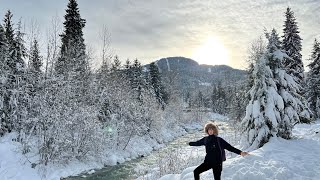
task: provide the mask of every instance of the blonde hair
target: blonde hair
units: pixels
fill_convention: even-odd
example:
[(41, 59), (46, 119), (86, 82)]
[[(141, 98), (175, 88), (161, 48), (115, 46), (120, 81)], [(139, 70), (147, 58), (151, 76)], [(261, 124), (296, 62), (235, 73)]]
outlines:
[(208, 134), (208, 130), (211, 129), (213, 130), (213, 134), (216, 135), (218, 135), (218, 128), (213, 122), (209, 122), (205, 125), (204, 130), (206, 134)]

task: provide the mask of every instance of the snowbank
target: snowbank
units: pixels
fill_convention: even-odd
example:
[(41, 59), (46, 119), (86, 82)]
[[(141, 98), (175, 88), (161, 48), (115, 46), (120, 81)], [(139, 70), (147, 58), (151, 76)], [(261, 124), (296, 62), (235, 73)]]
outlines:
[[(0, 138), (0, 179), (5, 180), (44, 180), (42, 179), (51, 180), (58, 180), (62, 177), (73, 176), (92, 169), (98, 169), (103, 167), (106, 165), (114, 165), (118, 163), (122, 163), (129, 160), (150, 154), (153, 150), (158, 149), (164, 146), (164, 143), (169, 142), (180, 136), (187, 133), (189, 131), (203, 128), (203, 122), (194, 122), (187, 124), (181, 124), (176, 126), (171, 129), (163, 129), (158, 136), (160, 139), (151, 138), (150, 136), (146, 136), (140, 137), (136, 136), (131, 139), (126, 150), (116, 150), (112, 149), (108, 152), (106, 152), (107, 156), (103, 159), (87, 159), (82, 161), (74, 160), (66, 164), (49, 164), (46, 166), (41, 166), (39, 165), (34, 168), (31, 167), (33, 162), (37, 162), (38, 157), (36, 152), (31, 152), (25, 155), (21, 155), (21, 144), (11, 140), (17, 136), (13, 133), (7, 134), (3, 137)], [(217, 114), (211, 114), (205, 119), (225, 120), (228, 118)]]
[[(293, 131), (294, 139), (292, 140), (286, 140), (279, 138), (272, 138), (269, 143), (268, 143), (261, 148), (257, 150), (250, 152), (251, 155), (244, 157), (237, 156), (237, 157), (227, 160), (224, 164), (222, 175), (222, 179), (229, 180), (265, 180), (267, 179), (272, 180), (276, 179), (281, 180), (319, 180), (320, 178), (320, 121), (318, 121), (314, 124), (308, 125), (304, 124), (296, 126)], [(193, 180), (193, 170), (197, 167), (192, 167), (185, 169), (180, 175), (168, 175), (164, 176), (159, 180)], [(212, 180), (213, 178), (212, 171), (208, 171), (200, 175), (202, 180)]]

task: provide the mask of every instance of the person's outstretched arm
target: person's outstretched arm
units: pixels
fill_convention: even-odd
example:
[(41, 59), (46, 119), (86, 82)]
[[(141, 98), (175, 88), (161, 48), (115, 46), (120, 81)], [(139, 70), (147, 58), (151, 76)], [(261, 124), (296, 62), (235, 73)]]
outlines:
[(244, 156), (248, 155), (248, 154), (247, 152), (243, 152), (240, 150), (234, 147), (224, 140), (225, 139), (220, 138), (222, 147), (225, 149), (226, 149), (231, 152), (235, 153), (239, 155)]
[(204, 145), (204, 139), (206, 138), (203, 138), (195, 142), (189, 142), (188, 144), (191, 146), (200, 146)]

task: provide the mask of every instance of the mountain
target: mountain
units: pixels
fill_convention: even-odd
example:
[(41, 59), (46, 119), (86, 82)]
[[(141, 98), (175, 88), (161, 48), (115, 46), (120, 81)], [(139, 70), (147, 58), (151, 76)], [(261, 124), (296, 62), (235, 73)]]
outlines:
[[(197, 88), (200, 86), (211, 86), (220, 83), (224, 86), (231, 85), (239, 84), (244, 82), (246, 78), (246, 71), (232, 68), (226, 65), (199, 65), (196, 61), (189, 58), (181, 57), (169, 57), (163, 58), (155, 61), (163, 77), (169, 81), (178, 81), (179, 84), (184, 90), (185, 88), (190, 89)], [(145, 66), (148, 68), (148, 65)]]

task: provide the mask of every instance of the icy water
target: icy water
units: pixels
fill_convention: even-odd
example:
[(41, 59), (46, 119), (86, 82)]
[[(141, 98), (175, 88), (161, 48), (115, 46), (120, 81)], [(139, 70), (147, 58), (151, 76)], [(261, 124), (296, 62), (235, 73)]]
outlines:
[[(127, 180), (137, 179), (139, 177), (141, 179), (155, 179), (167, 171), (162, 169), (167, 165), (168, 161), (173, 160), (172, 164), (170, 164), (171, 168), (171, 171), (179, 171), (180, 169), (173, 168), (175, 163), (180, 164), (176, 166), (180, 166), (182, 164), (187, 167), (178, 167), (182, 169), (197, 164), (202, 161), (205, 154), (205, 150), (204, 147), (192, 147), (187, 145), (188, 142), (197, 140), (201, 138), (205, 135), (202, 130), (197, 131), (195, 130), (167, 144), (164, 148), (154, 151), (148, 156), (125, 162), (121, 164), (113, 166), (108, 166), (103, 169), (97, 170), (92, 174), (83, 174), (78, 176), (65, 178), (68, 180)], [(231, 143), (235, 143), (230, 141), (234, 135), (233, 131), (229, 127), (226, 123), (220, 123), (220, 136), (222, 137)]]

